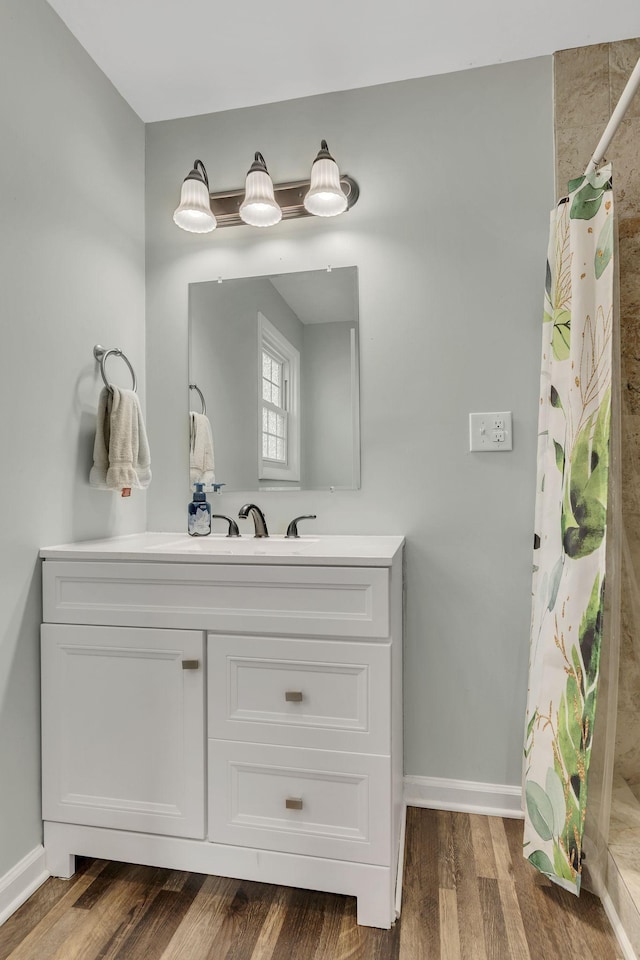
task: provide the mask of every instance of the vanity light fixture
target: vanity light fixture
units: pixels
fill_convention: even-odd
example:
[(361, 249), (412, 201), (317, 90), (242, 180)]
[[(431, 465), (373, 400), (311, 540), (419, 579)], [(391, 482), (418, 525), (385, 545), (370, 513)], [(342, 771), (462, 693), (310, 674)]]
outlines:
[(321, 140), (321, 148), (316, 157), (312, 166), (310, 188), (303, 201), (305, 209), (313, 215), (324, 217), (331, 217), (341, 214), (347, 209), (348, 201), (340, 183), (340, 176), (337, 164), (329, 152), (326, 140)]
[(359, 186), (353, 178), (340, 174), (337, 164), (329, 152), (326, 140), (321, 140), (321, 148), (313, 162), (310, 179), (289, 182), (274, 185), (269, 174), (262, 154), (256, 151), (254, 161), (246, 177), (245, 189), (211, 193), (204, 164), (198, 159), (183, 184), (180, 204), (174, 214), (174, 222), (183, 229), (197, 233), (209, 232), (215, 228), (243, 224), (261, 227), (276, 225), (280, 220), (311, 216), (332, 217), (350, 209), (359, 199)]
[(206, 169), (202, 161), (196, 159), (191, 170), (183, 182), (181, 193), (180, 203), (173, 215), (174, 222), (184, 230), (195, 233), (204, 233), (212, 231), (217, 225), (216, 218), (211, 208), (209, 193), (209, 183)]
[(243, 222), (249, 225), (260, 227), (273, 226), (282, 219), (282, 211), (274, 198), (274, 185), (268, 172), (264, 158), (260, 152), (256, 152), (253, 163), (247, 174), (245, 188), (245, 197), (239, 208), (239, 215)]

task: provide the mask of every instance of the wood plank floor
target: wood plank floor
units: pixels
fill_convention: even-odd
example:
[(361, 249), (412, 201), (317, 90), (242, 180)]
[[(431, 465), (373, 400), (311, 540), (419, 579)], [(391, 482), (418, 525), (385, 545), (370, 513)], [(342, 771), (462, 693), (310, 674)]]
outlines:
[(71, 881), (50, 879), (0, 929), (0, 960), (558, 960), (575, 956), (583, 960), (623, 960), (599, 900), (586, 892), (578, 899), (543, 878), (521, 858), (522, 821), (409, 808), (402, 917), (390, 932), (358, 927), (353, 898), (114, 862), (79, 860), (79, 871)]

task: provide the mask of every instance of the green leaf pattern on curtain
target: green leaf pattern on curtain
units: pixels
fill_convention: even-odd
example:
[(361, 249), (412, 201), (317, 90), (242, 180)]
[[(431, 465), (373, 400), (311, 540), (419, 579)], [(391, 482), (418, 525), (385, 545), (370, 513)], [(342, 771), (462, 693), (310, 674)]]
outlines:
[(596, 707), (602, 633), (611, 406), (611, 356), (613, 313), (613, 198), (609, 165), (594, 173), (569, 182), (569, 197), (552, 212), (545, 291), (538, 443), (538, 461), (529, 688), (523, 774), (525, 801), (525, 856), (540, 871), (577, 895), (580, 889), (589, 766)]

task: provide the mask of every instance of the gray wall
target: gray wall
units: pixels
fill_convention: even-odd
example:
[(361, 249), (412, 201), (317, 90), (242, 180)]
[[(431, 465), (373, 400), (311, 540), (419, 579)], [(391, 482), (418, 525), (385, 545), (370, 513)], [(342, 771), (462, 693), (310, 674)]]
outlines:
[[(0, 3), (0, 181), (3, 185), (0, 209), (0, 270), (1, 308), (0, 391), (3, 413), (0, 423), (0, 726), (0, 876), (41, 842), (39, 715), (39, 626), (41, 618), (39, 547), (46, 544), (144, 529), (145, 497), (136, 491), (130, 500), (117, 501), (114, 495), (91, 490), (88, 485), (97, 398), (101, 384), (91, 352), (95, 342), (124, 347), (138, 371), (142, 391), (144, 382), (144, 127), (44, 0)], [(129, 386), (114, 360), (113, 379)]]
[(353, 421), (348, 412), (352, 409), (351, 333), (354, 328), (352, 324), (345, 322), (313, 323), (304, 326), (303, 349), (301, 357), (302, 455), (301, 471), (302, 487), (313, 490), (332, 487), (350, 488), (353, 484), (354, 445)]
[[(405, 770), (407, 774), (514, 784), (519, 783), (528, 650), (542, 289), (553, 184), (551, 58), (546, 58), (146, 126), (148, 423), (156, 469), (149, 499), (148, 529), (184, 530), (186, 454), (184, 442), (188, 284), (197, 281), (356, 264), (359, 270), (362, 440), (362, 490), (349, 492), (264, 493), (260, 496), (273, 532), (283, 532), (291, 516), (317, 512), (316, 530), (327, 533), (383, 533), (407, 535), (407, 623), (405, 643)], [(323, 136), (346, 172), (357, 178), (362, 192), (358, 205), (341, 219), (285, 221), (269, 232), (238, 226), (203, 236), (187, 235), (171, 222), (181, 182), (196, 155), (207, 164), (213, 190), (240, 187), (254, 150), (262, 150), (275, 181), (293, 180), (306, 173)], [(512, 410), (515, 436), (513, 452), (494, 455), (468, 453), (468, 412)], [(220, 506), (231, 515), (242, 505), (241, 495), (223, 494)]]

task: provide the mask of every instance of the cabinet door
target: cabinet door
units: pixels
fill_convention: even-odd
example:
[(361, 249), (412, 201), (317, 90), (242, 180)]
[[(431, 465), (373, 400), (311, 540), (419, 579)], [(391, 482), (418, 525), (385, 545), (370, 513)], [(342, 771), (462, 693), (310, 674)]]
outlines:
[(194, 631), (45, 624), (42, 628), (43, 819), (193, 838), (205, 838), (204, 634)]

